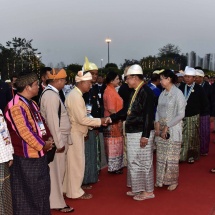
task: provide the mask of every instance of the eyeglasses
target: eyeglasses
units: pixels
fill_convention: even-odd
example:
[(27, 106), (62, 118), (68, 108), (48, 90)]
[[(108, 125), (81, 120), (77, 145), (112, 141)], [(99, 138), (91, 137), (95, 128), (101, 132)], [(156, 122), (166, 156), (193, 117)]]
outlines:
[(135, 77), (136, 76), (127, 76), (126, 79), (126, 81)]

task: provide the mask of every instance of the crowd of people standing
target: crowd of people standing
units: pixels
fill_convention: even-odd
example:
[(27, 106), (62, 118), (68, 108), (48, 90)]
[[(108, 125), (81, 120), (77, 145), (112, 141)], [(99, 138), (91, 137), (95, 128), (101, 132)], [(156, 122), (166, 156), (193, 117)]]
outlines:
[[(179, 162), (186, 162), (193, 164), (200, 159), (200, 155), (207, 156), (209, 151), (210, 135), (210, 123), (215, 115), (215, 95), (213, 87), (204, 78), (204, 72), (200, 67), (194, 68), (186, 67), (184, 71), (177, 72), (166, 69), (154, 69), (150, 80), (145, 80), (141, 66), (136, 64), (126, 67), (124, 73), (124, 81), (119, 88), (120, 75), (113, 71), (108, 72), (104, 84), (101, 76), (98, 77), (98, 67), (86, 58), (82, 70), (76, 74), (74, 88), (65, 90), (65, 85), (67, 81), (67, 74), (64, 69), (44, 67), (41, 71), (41, 84), (34, 72), (22, 71), (17, 77), (13, 77), (13, 83), (10, 89), (5, 85), (1, 90), (0, 131), (0, 215), (12, 215), (31, 214), (46, 215), (51, 214), (50, 208), (65, 213), (73, 212), (74, 208), (66, 204), (65, 198), (88, 200), (94, 197), (88, 192), (93, 188), (92, 184), (98, 182), (101, 168), (101, 137), (104, 141), (108, 174), (123, 174), (124, 167), (127, 167), (127, 186), (131, 189), (125, 194), (137, 201), (155, 198), (154, 187), (160, 187), (167, 186), (168, 191), (173, 191), (178, 187), (179, 169)], [(156, 179), (155, 181), (153, 160), (156, 156)]]

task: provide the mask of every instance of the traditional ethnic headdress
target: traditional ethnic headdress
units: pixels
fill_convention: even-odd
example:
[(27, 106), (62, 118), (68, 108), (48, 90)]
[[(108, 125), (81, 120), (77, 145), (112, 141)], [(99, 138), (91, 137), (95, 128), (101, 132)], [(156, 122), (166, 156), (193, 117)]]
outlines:
[(57, 79), (62, 79), (67, 77), (66, 71), (63, 69), (53, 68), (52, 70), (47, 72), (48, 76), (48, 79), (54, 80)]
[(92, 76), (90, 72), (89, 71), (83, 72), (85, 71), (79, 71), (75, 77), (75, 82), (79, 82), (83, 81), (92, 80)]
[(130, 66), (127, 72), (126, 76), (131, 75), (143, 75), (143, 71), (141, 67), (142, 66), (136, 65), (138, 64), (133, 64), (135, 65)]
[(94, 70), (98, 70), (98, 67), (96, 66), (97, 65), (91, 62), (90, 63), (87, 57), (85, 57), (85, 62), (82, 68), (83, 71), (89, 71)]
[(196, 70), (194, 68), (187, 66), (186, 67), (184, 73), (185, 75), (192, 76), (196, 76)]
[(199, 76), (204, 77), (205, 75), (203, 71), (199, 69), (196, 69), (196, 76)]

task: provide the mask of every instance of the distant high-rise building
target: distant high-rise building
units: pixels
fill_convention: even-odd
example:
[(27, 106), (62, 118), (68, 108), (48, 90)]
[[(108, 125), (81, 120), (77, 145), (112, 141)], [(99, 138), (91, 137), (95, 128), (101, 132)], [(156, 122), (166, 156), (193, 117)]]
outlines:
[(211, 52), (210, 57), (209, 66), (209, 70), (215, 71), (215, 54), (212, 54)]
[(203, 58), (200, 57), (196, 55), (196, 59), (195, 64), (196, 68), (198, 65), (198, 67), (202, 67), (203, 62)]
[(196, 63), (196, 53), (193, 51), (191, 51), (191, 52), (187, 54), (187, 62), (188, 66), (193, 67), (195, 67)]
[(203, 67), (202, 65), (203, 69), (205, 69), (209, 70), (210, 60), (210, 54), (206, 54), (203, 59)]
[(187, 58), (187, 65), (191, 67), (196, 67), (198, 66), (208, 70), (215, 71), (215, 53), (211, 53), (205, 54), (206, 55), (202, 58), (199, 56), (193, 51), (190, 51), (192, 52), (186, 54)]

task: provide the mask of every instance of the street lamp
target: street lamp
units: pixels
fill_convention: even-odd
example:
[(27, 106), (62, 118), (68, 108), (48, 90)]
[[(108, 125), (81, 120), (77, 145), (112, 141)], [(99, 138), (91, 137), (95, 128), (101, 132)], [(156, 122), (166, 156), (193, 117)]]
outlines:
[(35, 55), (36, 59), (36, 66), (37, 74), (39, 77), (40, 78), (41, 78), (39, 72), (39, 68), (40, 66), (39, 65), (41, 56), (39, 55), (42, 53), (38, 53)]
[(111, 41), (110, 37), (109, 39), (108, 37), (105, 41), (108, 45), (108, 65), (109, 63), (109, 44)]
[(102, 68), (103, 58), (102, 60), (101, 58), (101, 70)]
[(101, 59), (101, 75), (102, 73), (102, 67), (103, 59)]

